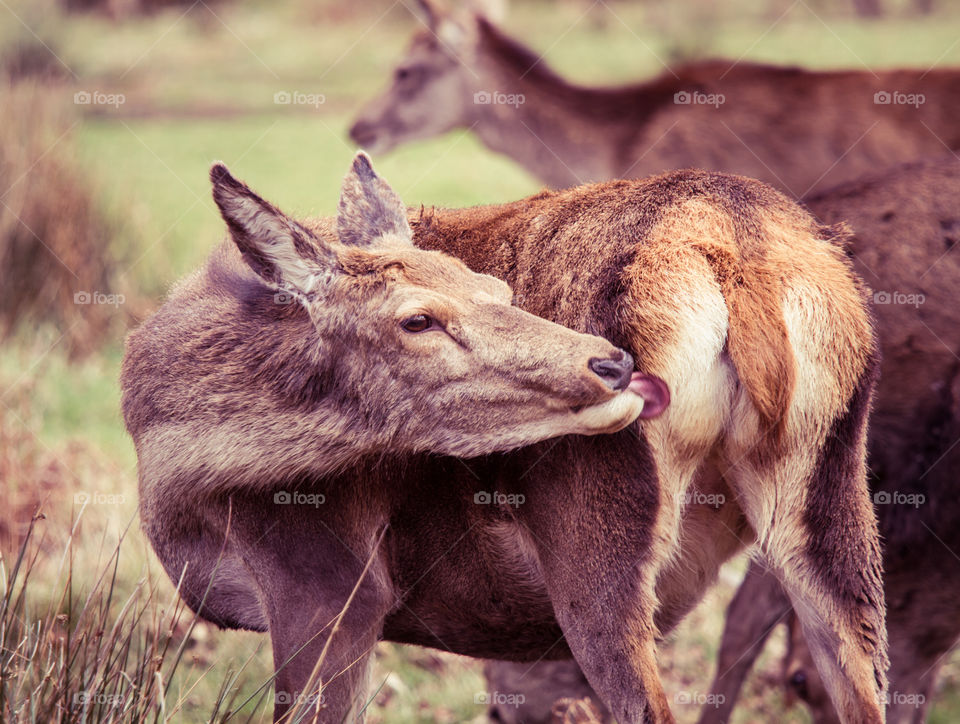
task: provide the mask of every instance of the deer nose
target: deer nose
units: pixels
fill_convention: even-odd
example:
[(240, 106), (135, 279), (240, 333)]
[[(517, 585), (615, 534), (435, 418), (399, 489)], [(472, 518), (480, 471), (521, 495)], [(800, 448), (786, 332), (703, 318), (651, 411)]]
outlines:
[(630, 383), (634, 365), (634, 358), (627, 352), (621, 349), (618, 353), (622, 356), (618, 359), (608, 358), (591, 358), (588, 363), (589, 368), (607, 384), (613, 390), (620, 391), (626, 388)]
[(354, 142), (361, 146), (369, 145), (376, 139), (376, 131), (372, 123), (362, 120), (357, 122), (349, 129), (349, 135)]

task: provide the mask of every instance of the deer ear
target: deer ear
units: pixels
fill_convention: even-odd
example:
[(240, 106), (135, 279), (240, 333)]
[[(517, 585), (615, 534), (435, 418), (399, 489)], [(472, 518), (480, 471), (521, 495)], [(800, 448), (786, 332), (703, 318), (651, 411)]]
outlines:
[(263, 279), (271, 285), (301, 295), (314, 291), (318, 280), (333, 273), (336, 267), (336, 258), (314, 235), (259, 196), (243, 183), (232, 176), (224, 164), (218, 163), (211, 167), (210, 176), (213, 187), (213, 197), (228, 227), (232, 238), (248, 265)]
[(446, 13), (435, 0), (418, 0), (417, 4), (424, 21), (429, 28), (435, 32), (444, 18)]
[(364, 152), (358, 152), (349, 171), (344, 179), (338, 208), (337, 227), (339, 239), (342, 244), (361, 247), (376, 245), (386, 238), (412, 243), (412, 232), (407, 219), (406, 209), (398, 194), (382, 179), (373, 170), (369, 157)]
[(494, 23), (501, 23), (506, 19), (508, 4), (507, 0), (472, 0), (469, 4), (474, 13), (481, 16)]
[(454, 49), (460, 48), (467, 35), (465, 28), (461, 23), (464, 18), (460, 17), (464, 13), (457, 11), (457, 18), (444, 6), (437, 0), (418, 0), (418, 5), (423, 21), (434, 35), (445, 45)]

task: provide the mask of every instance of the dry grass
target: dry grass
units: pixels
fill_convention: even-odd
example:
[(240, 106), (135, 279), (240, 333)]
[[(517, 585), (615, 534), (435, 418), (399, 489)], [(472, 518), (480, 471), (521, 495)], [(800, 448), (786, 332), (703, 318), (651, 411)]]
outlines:
[[(52, 577), (42, 551), (45, 546), (34, 538), (45, 519), (41, 515), (32, 519), (16, 556), (0, 558), (0, 578), (3, 584), (0, 612), (0, 720), (14, 722), (86, 722), (176, 721), (201, 675), (195, 676), (187, 687), (171, 685), (189, 646), (194, 645), (193, 629), (197, 622), (173, 591), (166, 602), (159, 599), (157, 582), (148, 577), (140, 579), (129, 594), (122, 594), (118, 578), (121, 557), (128, 547), (123, 536), (94, 571), (76, 562), (82, 556), (71, 535), (61, 553), (56, 574)], [(216, 696), (207, 702), (208, 721), (226, 721), (241, 691), (236, 687), (238, 672), (223, 678)]]
[[(209, 667), (196, 667), (209, 634), (206, 624), (199, 623), (153, 565), (142, 566), (138, 575), (131, 575), (129, 559), (144, 560), (133, 514), (120, 493), (90, 492), (90, 480), (105, 480), (116, 471), (105, 470), (97, 451), (77, 441), (52, 450), (33, 431), (37, 422), (30, 406), (33, 389), (23, 384), (0, 405), (0, 486), (6, 494), (0, 513), (0, 722), (98, 722), (177, 721), (185, 707), (194, 707), (193, 694)], [(216, 688), (205, 682), (204, 720), (226, 722), (237, 699), (245, 695), (237, 684), (242, 665), (236, 671), (218, 673)], [(107, 544), (108, 517), (127, 519), (116, 539)], [(262, 701), (243, 712), (245, 717), (264, 709)], [(252, 696), (269, 690), (269, 679)]]
[(99, 345), (119, 316), (117, 301), (124, 298), (111, 285), (114, 265), (109, 248), (114, 232), (98, 212), (94, 192), (71, 152), (71, 132), (76, 121), (70, 115), (66, 89), (45, 83), (0, 81), (0, 338), (6, 337), (18, 326), (51, 321), (62, 333), (67, 347), (75, 356), (89, 353)]

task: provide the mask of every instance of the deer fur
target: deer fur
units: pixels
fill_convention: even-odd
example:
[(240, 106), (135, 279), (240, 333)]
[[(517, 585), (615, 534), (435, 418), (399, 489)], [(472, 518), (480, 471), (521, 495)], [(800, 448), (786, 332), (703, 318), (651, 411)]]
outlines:
[[(956, 402), (960, 397), (958, 311), (952, 301), (960, 266), (954, 247), (960, 238), (960, 162), (952, 155), (904, 164), (810, 197), (808, 206), (823, 223), (848, 222), (854, 233), (846, 248), (857, 271), (873, 285), (883, 360), (869, 435), (870, 483), (884, 543), (884, 579), (891, 664), (887, 719), (897, 724), (922, 724), (934, 699), (938, 669), (960, 635), (960, 591), (952, 551), (960, 550), (960, 507), (953, 492), (960, 459), (953, 444), (960, 436)], [(752, 563), (742, 585), (729, 606), (711, 693), (716, 704), (703, 707), (700, 724), (716, 724), (730, 720), (741, 688), (769, 636), (781, 623), (789, 626), (789, 650), (782, 669), (789, 701), (803, 701), (819, 724), (839, 721), (779, 580), (761, 561)], [(491, 707), (495, 720), (504, 724), (550, 722), (552, 702), (564, 697), (596, 697), (573, 662), (550, 662), (531, 667), (491, 661), (486, 668), (490, 688), (527, 697), (525, 708)], [(924, 495), (922, 505), (883, 503), (883, 495)], [(893, 294), (924, 294), (923, 304), (896, 303)]]
[(556, 188), (616, 178), (635, 178), (674, 169), (692, 167), (735, 173), (763, 180), (798, 198), (899, 162), (960, 148), (960, 130), (954, 120), (960, 113), (960, 71), (952, 69), (811, 71), (739, 61), (704, 61), (668, 69), (650, 81), (619, 87), (588, 87), (572, 84), (549, 68), (540, 55), (509, 36), (483, 15), (446, 11), (434, 0), (420, 0), (426, 27), (416, 33), (388, 88), (361, 111), (349, 131), (355, 143), (379, 155), (403, 143), (436, 136), (456, 128), (470, 129), (491, 150), (510, 157), (543, 182)]
[[(855, 233), (848, 249), (856, 268), (874, 287), (883, 361), (869, 439), (870, 480), (884, 546), (884, 563), (891, 664), (888, 723), (921, 724), (933, 700), (938, 669), (960, 634), (960, 588), (954, 551), (960, 551), (960, 506), (955, 491), (960, 455), (954, 444), (960, 436), (960, 361), (960, 315), (955, 300), (960, 261), (953, 248), (960, 239), (960, 162), (952, 155), (907, 164), (809, 198), (808, 208), (825, 223), (849, 222)], [(730, 607), (713, 690), (724, 695), (726, 703), (718, 709), (705, 709), (700, 724), (727, 721), (743, 682), (769, 634), (778, 622), (791, 623), (791, 647), (784, 667), (787, 690), (810, 707), (818, 723), (839, 721), (790, 612), (790, 604), (775, 577), (754, 563)], [(916, 305), (897, 301), (894, 294), (924, 294)]]
[[(526, 661), (575, 657), (593, 688), (620, 722), (673, 721), (656, 666), (656, 640), (693, 607), (725, 558), (753, 542), (789, 591), (814, 648), (814, 658), (845, 721), (881, 722), (887, 662), (879, 546), (865, 478), (865, 432), (877, 366), (876, 346), (864, 291), (837, 243), (841, 230), (820, 225), (797, 205), (758, 181), (694, 170), (544, 193), (502, 206), (407, 212), (418, 251), (399, 238), (403, 225), (392, 215), (383, 241), (379, 217), (397, 213), (397, 201), (360, 160), (360, 202), (349, 174), (339, 220), (292, 221), (215, 167), (214, 193), (234, 238), (129, 339), (123, 375), (125, 420), (138, 449), (144, 528), (190, 607), (221, 625), (270, 631), (277, 670), (277, 719), (306, 701), (315, 720), (340, 721), (363, 706), (365, 662), (378, 639), (433, 646), (471, 656)], [(448, 404), (433, 370), (456, 374), (448, 347), (397, 348), (397, 315), (379, 319), (387, 300), (438, 289), (444, 300), (430, 315), (459, 308), (464, 329), (479, 316), (470, 344), (488, 368), (466, 369), (462, 394)], [(727, 493), (721, 510), (683, 503), (690, 491), (710, 485)], [(636, 360), (612, 389), (586, 358), (622, 363)], [(281, 306), (270, 300), (289, 292), (298, 303)], [(525, 312), (506, 305), (508, 292), (506, 282)], [(420, 334), (408, 344), (447, 344)], [(288, 490), (313, 497), (292, 505)], [(577, 416), (596, 409), (587, 429)]]

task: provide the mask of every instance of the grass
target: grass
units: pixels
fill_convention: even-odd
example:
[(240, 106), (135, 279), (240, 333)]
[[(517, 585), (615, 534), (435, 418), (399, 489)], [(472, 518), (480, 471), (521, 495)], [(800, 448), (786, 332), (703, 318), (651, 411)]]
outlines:
[[(266, 197), (297, 215), (331, 214), (353, 149), (344, 134), (353, 113), (382, 86), (416, 24), (402, 5), (259, 0), (173, 10), (119, 24), (94, 15), (64, 17), (51, 0), (7, 0), (0, 25), (0, 59), (20, 47), (38, 48), (58, 81), (48, 91), (79, 118), (69, 142), (114, 233), (109, 245), (120, 287), (137, 292), (123, 310), (125, 324), (144, 317), (176, 279), (197, 266), (224, 234), (210, 197), (206, 170), (219, 158)], [(150, 710), (150, 718), (202, 723), (247, 699), (269, 678), (272, 667), (266, 637), (196, 626), (177, 607), (174, 587), (161, 572), (135, 524), (136, 502), (135, 455), (120, 418), (117, 380), (123, 348), (119, 328), (89, 358), (71, 360), (54, 325), (33, 323), (0, 348), (0, 486), (6, 499), (1, 521), (4, 586), (0, 718), (47, 722), (47, 714), (77, 716), (71, 697), (92, 690)], [(930, 18), (912, 16), (906, 2), (886, 2), (894, 17), (865, 24), (824, 1), (714, 4), (703, 2), (590, 3), (539, 0), (514, 3), (505, 25), (543, 53), (546, 62), (580, 82), (622, 82), (657, 73), (665, 63), (696, 56), (741, 58), (822, 68), (959, 65), (958, 8), (946, 7)], [(505, 201), (535, 191), (540, 184), (513, 164), (484, 150), (473, 136), (457, 130), (444, 137), (412, 145), (376, 161), (379, 169), (409, 204), (458, 206)], [(372, 722), (480, 721), (484, 708), (472, 702), (484, 686), (477, 663), (457, 656), (385, 644), (377, 652), (373, 686), (380, 687), (367, 716)], [(740, 563), (671, 637), (660, 660), (668, 689), (707, 692), (725, 604), (734, 591)], [(783, 712), (772, 683), (784, 645), (781, 637), (767, 648), (734, 721), (807, 721), (800, 709)], [(960, 664), (947, 665), (931, 722), (960, 719)], [(273, 94), (283, 90), (323, 94), (324, 104), (307, 110), (274, 105)], [(69, 102), (77, 91), (124, 94), (121, 106), (74, 106)], [(89, 503), (78, 517), (77, 493), (123, 496), (119, 503)], [(269, 706), (254, 697), (236, 720), (269, 716)], [(133, 710), (92, 710), (92, 720), (131, 719)], [(676, 707), (679, 721), (695, 721), (694, 707)], [(83, 635), (102, 630), (114, 643)], [(18, 550), (26, 557), (14, 575)], [(39, 504), (47, 517), (32, 521)]]
[(77, 298), (109, 293), (112, 288), (113, 255), (109, 251), (114, 229), (105, 219), (95, 190), (85, 183), (86, 174), (71, 153), (71, 134), (77, 123), (62, 97), (50, 92), (47, 84), (27, 81), (0, 85), (0, 179), (4, 189), (0, 205), (0, 338), (21, 324), (51, 322), (57, 326), (65, 345), (78, 357), (95, 350), (110, 334), (110, 327), (117, 319), (106, 304), (77, 305)]
[[(94, 568), (79, 564), (89, 562), (89, 551), (78, 551), (73, 534), (68, 538), (55, 573), (41, 556), (44, 549), (33, 537), (45, 518), (35, 515), (9, 569), (0, 569), (5, 591), (0, 606), (0, 664), (6, 674), (0, 681), (0, 717), (7, 721), (60, 721), (109, 722), (177, 720), (197, 705), (190, 697), (208, 673), (188, 651), (197, 622), (172, 590), (153, 579), (157, 572), (148, 570), (125, 594), (120, 562), (131, 555), (124, 530)], [(256, 688), (247, 696), (241, 678), (245, 669), (257, 656), (258, 649), (249, 656), (235, 659), (238, 668), (226, 667), (207, 688), (216, 687), (216, 693), (201, 705), (210, 721), (264, 714)], [(79, 530), (79, 516), (70, 529)], [(262, 670), (256, 680), (265, 680)]]
[[(155, 297), (163, 293), (170, 282), (196, 267), (224, 236), (224, 227), (209, 194), (207, 174), (212, 160), (220, 159), (264, 196), (291, 213), (305, 216), (334, 214), (341, 181), (355, 150), (344, 142), (347, 116), (324, 117), (322, 124), (307, 115), (249, 117), (195, 120), (183, 125), (161, 120), (90, 121), (81, 130), (79, 139), (88, 164), (106, 190), (105, 202), (116, 215), (130, 215), (127, 226), (138, 250), (121, 270), (130, 284)], [(412, 149), (403, 149), (376, 164), (410, 205), (420, 203), (455, 206), (506, 201), (523, 195), (538, 187), (531, 178), (515, 170), (507, 160), (485, 152), (475, 138), (461, 131)], [(438, 172), (417, 173), (435, 165), (437, 157), (456, 154), (457, 164), (470, 172), (452, 178)], [(312, 163), (303, 163), (303, 148), (311, 148)], [(118, 168), (129, 169), (121, 177), (115, 173)]]

